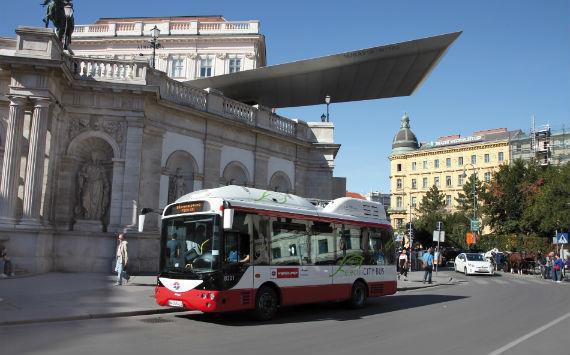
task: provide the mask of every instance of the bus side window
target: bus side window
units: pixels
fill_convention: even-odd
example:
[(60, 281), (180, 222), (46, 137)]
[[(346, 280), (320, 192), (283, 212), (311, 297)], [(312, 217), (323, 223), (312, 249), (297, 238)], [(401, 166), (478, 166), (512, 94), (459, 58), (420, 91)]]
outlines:
[(334, 264), (335, 257), (334, 250), (334, 244), (335, 229), (333, 228), (333, 224), (324, 222), (313, 222), (311, 232), (308, 236), (306, 246), (307, 244), (307, 256), (303, 261), (303, 265), (327, 265)]
[[(351, 225), (344, 225), (339, 231), (338, 235), (339, 235), (337, 242), (336, 255), (336, 264), (340, 265), (345, 263), (346, 259), (352, 256), (364, 257), (364, 251), (363, 247), (362, 236), (363, 232), (359, 226)], [(353, 259), (350, 263), (357, 263), (357, 259)]]
[(269, 217), (256, 215), (254, 218), (253, 241), (253, 260), (256, 265), (269, 265), (269, 235), (270, 237), (269, 228)]

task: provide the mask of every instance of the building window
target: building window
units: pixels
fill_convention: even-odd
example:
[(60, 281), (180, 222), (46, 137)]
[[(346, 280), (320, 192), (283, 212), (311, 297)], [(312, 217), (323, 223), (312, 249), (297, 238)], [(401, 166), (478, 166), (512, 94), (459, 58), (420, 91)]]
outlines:
[(490, 182), (491, 180), (491, 173), (489, 172), (485, 172), (484, 174), (484, 178), (485, 182)]
[(396, 207), (401, 209), (403, 205), (402, 197), (398, 196), (400, 197), (397, 197), (396, 202)]
[(446, 176), (446, 187), (451, 187), (452, 185), (452, 177), (450, 176)]
[(396, 224), (397, 228), (402, 228), (403, 224), (403, 219), (401, 218), (397, 218), (396, 220)]
[(171, 62), (170, 71), (170, 77), (174, 78), (178, 78), (185, 77), (184, 63), (184, 59), (182, 58), (172, 58)]
[(424, 170), (428, 169), (428, 162), (424, 160), (423, 163), (423, 168)]
[(458, 157), (458, 166), (463, 166), (464, 162), (463, 161), (463, 157)]
[(237, 58), (230, 58), (229, 61), (229, 73), (233, 73), (241, 71), (241, 59)]
[(398, 178), (400, 179), (397, 179), (397, 188), (398, 190), (402, 189), (402, 179)]
[(464, 178), (465, 178), (463, 174), (459, 174), (461, 175), (458, 175), (458, 186), (463, 186), (464, 184)]
[(440, 181), (439, 177), (434, 177), (434, 185), (439, 188), (440, 186)]
[(417, 197), (412, 197), (411, 202), (411, 204), (412, 208), (416, 208), (417, 202)]
[(451, 158), (446, 158), (446, 166), (447, 168), (451, 167)]
[(522, 151), (522, 147), (521, 143), (517, 143), (515, 147), (515, 151), (517, 152), (521, 152)]
[(212, 58), (204, 58), (200, 59), (200, 77), (211, 77), (212, 75)]
[(412, 187), (410, 188), (414, 189), (417, 189), (417, 181), (416, 179), (412, 179)]
[(498, 161), (500, 162), (504, 161), (504, 154), (503, 152), (499, 152), (498, 155)]
[(476, 155), (471, 155), (471, 164), (476, 164), (477, 160), (477, 159)]
[(422, 187), (425, 188), (423, 189), (428, 188), (428, 178), (423, 178), (422, 183)]
[(452, 199), (451, 195), (446, 195), (446, 207), (451, 207), (452, 205)]
[(490, 156), (488, 153), (484, 155), (484, 161), (485, 163), (489, 163), (490, 161)]
[(435, 169), (439, 168), (439, 159), (435, 159), (434, 162), (434, 168), (437, 168)]
[(397, 164), (397, 171), (400, 172), (402, 171), (402, 164)]
[(411, 167), (412, 171), (416, 171), (416, 162), (412, 162), (411, 165)]

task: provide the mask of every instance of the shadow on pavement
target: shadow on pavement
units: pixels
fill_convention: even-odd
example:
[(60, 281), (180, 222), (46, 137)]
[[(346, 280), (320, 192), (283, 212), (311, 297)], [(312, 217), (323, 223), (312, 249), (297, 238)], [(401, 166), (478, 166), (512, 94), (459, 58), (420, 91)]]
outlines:
[(249, 312), (239, 312), (215, 314), (192, 314), (176, 315), (177, 318), (229, 326), (249, 326), (273, 324), (285, 324), (329, 320), (346, 321), (360, 319), (367, 316), (393, 312), (401, 310), (414, 308), (441, 303), (460, 300), (469, 297), (463, 296), (440, 295), (430, 294), (419, 294), (415, 295), (400, 295), (369, 300), (368, 305), (361, 309), (354, 310), (346, 308), (343, 303), (325, 303), (285, 307), (281, 308), (273, 320), (266, 322), (261, 322), (253, 319)]

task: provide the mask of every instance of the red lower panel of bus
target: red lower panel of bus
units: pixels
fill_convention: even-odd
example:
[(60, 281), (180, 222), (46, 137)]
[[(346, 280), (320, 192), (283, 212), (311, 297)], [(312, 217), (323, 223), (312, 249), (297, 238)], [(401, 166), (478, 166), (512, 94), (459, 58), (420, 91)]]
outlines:
[[(204, 312), (223, 312), (253, 309), (255, 304), (255, 289), (249, 289), (232, 290), (220, 291), (192, 290), (182, 293), (173, 292), (162, 286), (157, 286), (155, 290), (155, 297), (157, 304), (162, 306), (181, 307), (192, 310), (198, 310)], [(352, 284), (342, 284), (338, 285), (301, 286), (295, 287), (284, 287), (280, 289), (281, 305), (291, 305), (322, 302), (329, 301), (340, 301), (348, 299), (351, 293)], [(369, 283), (368, 285), (370, 297), (380, 296), (394, 294), (397, 289), (397, 285), (396, 281)]]

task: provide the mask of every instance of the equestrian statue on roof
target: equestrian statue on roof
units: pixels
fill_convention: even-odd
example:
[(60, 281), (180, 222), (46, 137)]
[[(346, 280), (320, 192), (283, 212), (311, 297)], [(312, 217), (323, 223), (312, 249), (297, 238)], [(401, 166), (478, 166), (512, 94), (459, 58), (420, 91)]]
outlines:
[(47, 29), (50, 21), (52, 22), (56, 30), (57, 37), (62, 41), (64, 49), (68, 49), (71, 42), (71, 38), (74, 28), (73, 5), (71, 0), (44, 0), (42, 4), (40, 4), (46, 8), (46, 14), (43, 20)]

